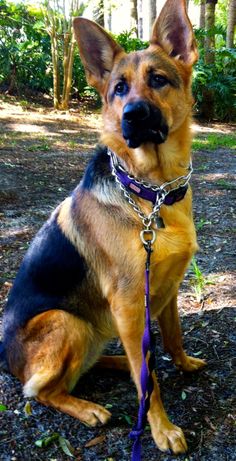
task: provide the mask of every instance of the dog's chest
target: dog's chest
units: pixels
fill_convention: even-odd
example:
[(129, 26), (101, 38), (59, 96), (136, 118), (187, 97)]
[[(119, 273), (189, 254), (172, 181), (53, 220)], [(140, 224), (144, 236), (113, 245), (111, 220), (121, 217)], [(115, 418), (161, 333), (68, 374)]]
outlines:
[[(150, 290), (152, 315), (157, 315), (160, 310), (170, 301), (177, 292), (180, 283), (183, 279), (186, 269), (193, 255), (197, 248), (195, 233), (194, 228), (190, 226), (185, 229), (164, 228), (156, 230), (156, 239), (152, 249), (150, 269)], [(134, 257), (134, 263), (133, 270), (138, 271), (137, 280), (143, 281), (138, 285), (141, 287), (140, 296), (143, 296), (145, 265), (146, 253), (143, 247), (142, 256), (138, 262)]]

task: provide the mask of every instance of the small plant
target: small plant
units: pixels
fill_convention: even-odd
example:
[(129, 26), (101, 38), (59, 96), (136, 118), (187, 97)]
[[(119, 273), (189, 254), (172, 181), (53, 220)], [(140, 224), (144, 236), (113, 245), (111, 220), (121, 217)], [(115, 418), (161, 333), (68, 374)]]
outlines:
[(192, 287), (196, 297), (197, 302), (199, 303), (203, 301), (204, 297), (204, 290), (206, 286), (206, 285), (210, 285), (214, 284), (213, 280), (212, 280), (208, 277), (204, 275), (197, 263), (195, 257), (193, 257), (191, 263), (191, 269), (193, 273), (193, 275), (191, 279), (190, 278), (190, 283)]
[(208, 221), (203, 218), (201, 218), (200, 221), (199, 220), (196, 224), (196, 230), (199, 231), (205, 226), (207, 225), (211, 225), (211, 221)]
[(20, 106), (24, 109), (27, 109), (29, 104), (27, 100), (22, 100), (19, 102)]
[(230, 190), (235, 189), (235, 184), (232, 183), (222, 178), (218, 180), (217, 180), (215, 184), (221, 188), (226, 190)]
[(73, 148), (75, 148), (77, 146), (77, 142), (73, 140), (72, 140), (68, 142), (68, 147)]
[(27, 149), (31, 152), (48, 151), (50, 150), (50, 148), (49, 144), (45, 143), (41, 143), (39, 144), (33, 144)]

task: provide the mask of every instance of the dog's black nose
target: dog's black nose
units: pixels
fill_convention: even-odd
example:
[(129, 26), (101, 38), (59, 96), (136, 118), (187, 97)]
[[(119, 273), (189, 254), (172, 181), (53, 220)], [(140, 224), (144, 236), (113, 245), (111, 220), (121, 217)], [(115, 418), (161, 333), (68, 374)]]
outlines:
[(123, 120), (124, 120), (129, 123), (147, 120), (150, 116), (150, 108), (148, 104), (144, 101), (138, 101), (133, 103), (129, 103), (124, 107), (123, 114)]

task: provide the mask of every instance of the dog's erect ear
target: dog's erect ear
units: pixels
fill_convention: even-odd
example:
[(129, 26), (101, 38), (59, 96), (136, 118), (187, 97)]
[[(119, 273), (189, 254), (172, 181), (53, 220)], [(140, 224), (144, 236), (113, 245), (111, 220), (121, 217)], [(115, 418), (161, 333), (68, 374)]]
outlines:
[(101, 92), (102, 92), (107, 78), (109, 75), (113, 66), (115, 57), (119, 52), (124, 52), (122, 48), (114, 41), (104, 29), (94, 22), (82, 17), (76, 17), (73, 22), (74, 31), (79, 47), (81, 60), (85, 68), (88, 83), (96, 88)]
[(185, 0), (167, 0), (159, 16), (154, 24), (152, 35), (150, 42), (152, 44), (160, 45), (170, 56), (180, 60), (187, 64), (192, 65), (197, 61), (198, 57), (197, 48), (193, 32), (192, 26), (188, 17), (186, 9), (186, 4)]

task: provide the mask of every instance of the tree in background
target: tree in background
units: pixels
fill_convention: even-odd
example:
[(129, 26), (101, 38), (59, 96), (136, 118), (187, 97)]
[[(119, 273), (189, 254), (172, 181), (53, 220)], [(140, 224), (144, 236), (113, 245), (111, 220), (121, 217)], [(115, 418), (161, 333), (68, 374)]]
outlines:
[[(94, 99), (95, 92), (87, 85), (83, 68), (78, 50), (73, 41), (71, 26), (72, 16), (82, 13), (80, 3), (72, 0), (41, 0), (39, 6), (32, 6), (33, 0), (29, 3), (10, 0), (0, 0), (0, 87), (1, 91), (27, 96), (38, 91), (52, 95), (54, 94), (54, 106), (58, 108), (67, 109), (69, 104), (70, 88), (72, 87), (73, 97), (84, 97)], [(200, 52), (200, 58), (195, 67), (193, 79), (193, 87), (197, 114), (206, 119), (233, 120), (236, 112), (234, 108), (236, 75), (235, 50), (226, 47), (226, 32), (229, 27), (232, 31), (231, 18), (231, 4), (235, 5), (235, 0), (218, 0), (215, 11), (215, 25), (212, 29), (208, 24), (205, 28), (204, 0), (194, 0), (202, 14), (201, 28), (195, 30)], [(144, 48), (147, 44), (142, 41), (142, 22), (143, 16), (148, 14), (147, 7), (149, 1), (151, 9), (151, 0), (129, 0), (133, 6), (132, 13), (135, 25), (139, 27), (139, 38), (135, 38), (131, 32), (125, 31), (116, 37), (121, 44), (126, 50), (131, 51)], [(105, 10), (106, 28), (108, 23), (108, 16), (121, 4), (121, 0), (103, 0)], [(205, 45), (205, 38), (214, 36), (214, 45), (213, 52), (209, 53), (214, 58), (213, 62), (206, 63), (205, 55), (208, 50)], [(93, 5), (101, 0), (89, 0), (89, 6)], [(208, 0), (206, 5), (208, 9), (212, 6)], [(75, 5), (79, 7), (79, 11), (74, 11)], [(44, 5), (44, 16), (40, 5)], [(73, 73), (71, 68), (74, 60)]]
[(194, 31), (198, 42), (200, 55), (198, 63), (195, 66), (193, 78), (193, 91), (196, 102), (195, 106), (200, 117), (209, 120), (217, 119), (226, 121), (235, 119), (236, 113), (235, 100), (236, 72), (235, 51), (226, 47), (227, 11), (227, 4), (225, 0), (218, 0), (217, 5), (206, 4), (206, 24), (204, 28), (204, 22), (201, 23), (201, 28)]
[(137, 0), (130, 0), (131, 8), (131, 26), (135, 34), (137, 38), (138, 36), (138, 4)]
[(93, 9), (93, 15), (94, 21), (95, 21), (101, 26), (104, 28), (105, 26), (105, 11), (104, 0), (98, 0), (95, 5)]
[(205, 24), (207, 35), (206, 33), (205, 47), (206, 45), (205, 60), (206, 64), (213, 63), (214, 63), (215, 40), (215, 8), (218, 0), (206, 0), (205, 11)]
[(234, 39), (236, 23), (236, 0), (229, 0), (228, 10), (227, 25), (226, 45), (229, 48), (233, 48), (234, 46)]
[(144, 15), (143, 6), (144, 8), (143, 0), (137, 0), (137, 4), (138, 18), (138, 37), (141, 39), (143, 39), (143, 13)]
[(45, 0), (44, 5), (42, 9), (44, 17), (46, 30), (50, 36), (51, 44), (51, 50), (53, 70), (53, 92), (54, 108), (66, 110), (69, 108), (69, 103), (72, 79), (72, 73), (74, 60), (75, 40), (73, 33), (72, 22), (73, 17), (81, 14), (85, 6), (78, 0), (62, 0), (59, 2), (56, 0)]
[(157, 15), (156, 0), (148, 0), (149, 8), (149, 35), (151, 36), (152, 29)]
[[(206, 30), (205, 29), (205, 10), (206, 5), (205, 0), (201, 0), (200, 3), (200, 11), (199, 26), (202, 31)], [(204, 47), (205, 38), (203, 34), (199, 38), (199, 47), (203, 49)]]

